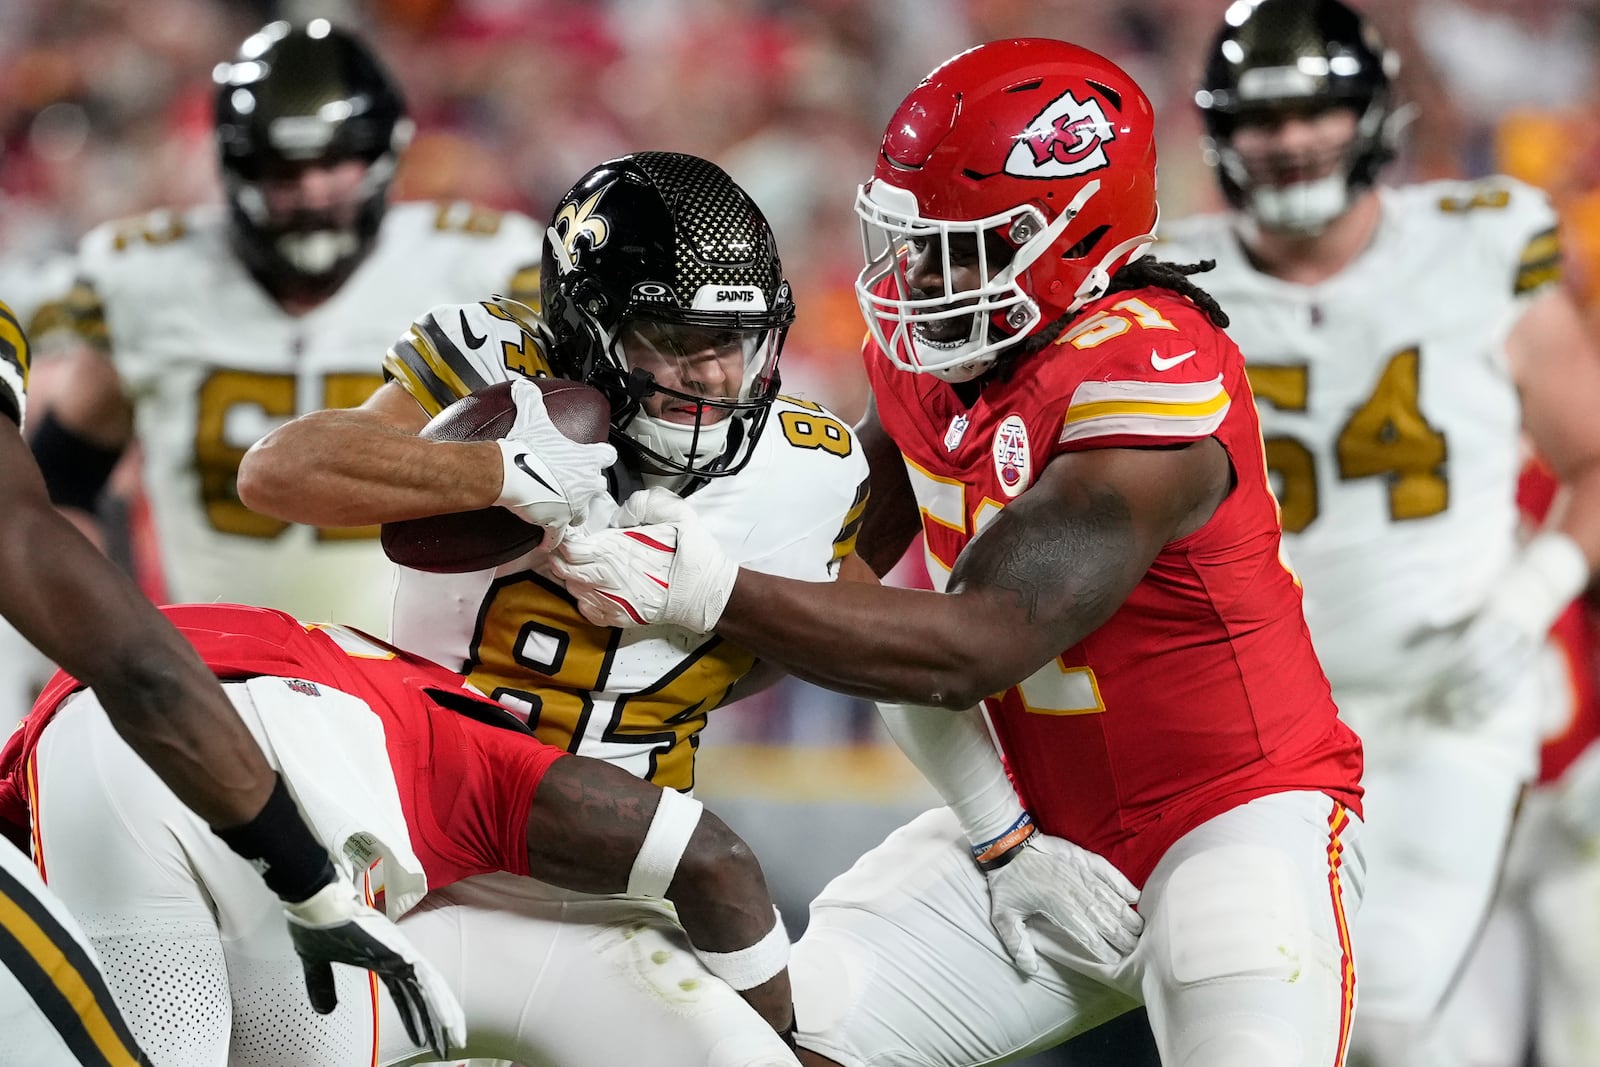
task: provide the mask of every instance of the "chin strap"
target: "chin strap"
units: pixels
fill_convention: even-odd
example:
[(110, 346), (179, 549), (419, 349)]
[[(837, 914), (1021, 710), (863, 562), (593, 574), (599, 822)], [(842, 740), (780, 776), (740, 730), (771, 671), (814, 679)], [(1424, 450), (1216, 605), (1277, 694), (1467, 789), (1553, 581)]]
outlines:
[(1076, 311), (1085, 304), (1104, 294), (1110, 287), (1112, 272), (1109, 267), (1113, 264), (1123, 265), (1117, 261), (1126, 255), (1125, 263), (1143, 256), (1155, 239), (1155, 234), (1159, 225), (1160, 209), (1158, 204), (1156, 218), (1148, 232), (1127, 239), (1114, 246), (1087, 275), (1076, 291), (1073, 302), (1068, 309), (1069, 314)]

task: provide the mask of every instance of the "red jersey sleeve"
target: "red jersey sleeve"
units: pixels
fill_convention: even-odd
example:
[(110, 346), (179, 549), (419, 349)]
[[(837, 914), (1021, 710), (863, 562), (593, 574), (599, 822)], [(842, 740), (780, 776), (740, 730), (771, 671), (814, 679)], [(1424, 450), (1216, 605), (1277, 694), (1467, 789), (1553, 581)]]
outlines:
[(1216, 343), (1217, 331), (1195, 321), (1198, 311), (1186, 302), (1147, 293), (1141, 298), (1124, 298), (1084, 318), (1055, 343), (1093, 361), (1072, 390), (1055, 445), (1057, 451), (1189, 443), (1215, 434), (1232, 404), (1225, 355)]

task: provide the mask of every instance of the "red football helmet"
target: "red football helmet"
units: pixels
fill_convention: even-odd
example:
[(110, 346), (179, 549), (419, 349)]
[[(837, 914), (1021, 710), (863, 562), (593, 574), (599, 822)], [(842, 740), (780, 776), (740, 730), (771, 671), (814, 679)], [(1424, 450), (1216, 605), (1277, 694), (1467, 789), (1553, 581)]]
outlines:
[[(1153, 107), (1127, 73), (1093, 51), (1051, 39), (1012, 39), (985, 44), (961, 53), (934, 70), (901, 104), (886, 129), (873, 178), (859, 188), (856, 202), (867, 261), (855, 288), (873, 338), (899, 367), (959, 382), (981, 374), (1001, 351), (1105, 292), (1112, 274), (1151, 243), (1157, 220)], [(916, 288), (907, 281), (911, 245), (930, 241), (943, 247), (943, 286)], [(949, 238), (957, 234), (976, 239), (978, 287), (953, 285)], [(951, 340), (949, 328), (934, 327), (929, 337), (917, 325), (970, 317), (971, 331)], [(994, 237), (1011, 250), (1010, 262), (1000, 263)]]

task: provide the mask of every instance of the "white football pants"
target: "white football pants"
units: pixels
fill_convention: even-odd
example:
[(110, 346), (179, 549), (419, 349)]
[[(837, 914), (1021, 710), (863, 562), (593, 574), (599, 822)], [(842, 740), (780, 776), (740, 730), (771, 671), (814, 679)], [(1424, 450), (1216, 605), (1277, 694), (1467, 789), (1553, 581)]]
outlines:
[(1334, 1067), (1342, 1058), (1354, 1000), (1354, 977), (1347, 921), (1361, 902), (1363, 879), (1359, 821), (1321, 792), (1289, 792), (1264, 796), (1215, 817), (1180, 838), (1161, 859), (1143, 888), (1139, 909), (1147, 924), (1133, 955), (1115, 967), (1087, 965), (1041, 944), (1042, 969), (1030, 979), (1018, 973), (990, 924), (988, 887), (951, 812), (943, 808), (926, 813), (895, 833), (827, 887), (811, 906), (811, 922), (791, 961), (800, 1044), (849, 1067), (947, 1067), (988, 1064), (1051, 1047), (1144, 1003), (1164, 1062), (1169, 1067)]
[[(115, 734), (92, 692), (72, 697), (40, 738), (36, 815), (48, 880), (80, 920), (105, 962), (108, 982), (152, 1061), (162, 1067), (325, 1067), (426, 1062), (435, 1059), (408, 1041), (388, 996), (372, 975), (336, 966), (339, 1008), (325, 1017), (311, 1011), (279, 902), (254, 871), (175, 797)], [(645, 1062), (672, 1067), (795, 1067), (794, 1055), (741, 997), (705, 970), (690, 950), (669, 906), (656, 901), (577, 897), (504, 874), (470, 880), (431, 895), (400, 924), (416, 946), (441, 969), (466, 1010), (470, 1044), (459, 1056), (506, 1059), (534, 1066), (602, 1067)], [(245, 715), (269, 716), (264, 688), (250, 694), (240, 684), (224, 687)]]

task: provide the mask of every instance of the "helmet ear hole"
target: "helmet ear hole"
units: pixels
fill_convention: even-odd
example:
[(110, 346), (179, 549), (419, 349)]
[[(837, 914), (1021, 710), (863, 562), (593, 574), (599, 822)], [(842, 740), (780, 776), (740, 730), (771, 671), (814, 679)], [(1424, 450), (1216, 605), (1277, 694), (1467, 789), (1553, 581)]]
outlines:
[(1063, 252), (1061, 258), (1067, 260), (1082, 259), (1090, 254), (1110, 229), (1109, 225), (1101, 225), (1092, 230), (1081, 239)]

